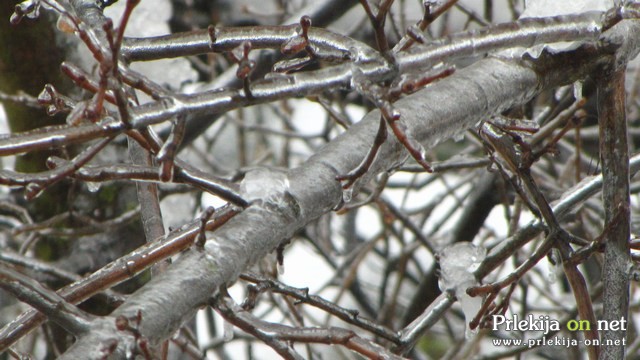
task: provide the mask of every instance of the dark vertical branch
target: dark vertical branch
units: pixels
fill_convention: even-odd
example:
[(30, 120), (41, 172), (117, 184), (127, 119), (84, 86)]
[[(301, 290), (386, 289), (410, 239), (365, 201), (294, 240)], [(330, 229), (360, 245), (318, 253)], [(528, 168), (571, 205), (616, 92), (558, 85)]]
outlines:
[(389, 51), (389, 46), (387, 38), (384, 30), (385, 24), (386, 16), (390, 8), (393, 3), (393, 0), (384, 0), (379, 6), (375, 15), (373, 11), (368, 1), (369, 0), (360, 0), (361, 3), (373, 26), (376, 41), (379, 51), (384, 54)]
[[(141, 209), (141, 219), (145, 235), (146, 241), (151, 242), (158, 239), (164, 235), (164, 228), (159, 201), (158, 190), (157, 184), (149, 182), (145, 183), (139, 182), (136, 183), (138, 198)], [(129, 152), (134, 164), (151, 166), (153, 163), (150, 153), (135, 141), (130, 141), (129, 146)], [(159, 267), (155, 266), (154, 269), (160, 271)]]
[[(629, 165), (625, 105), (625, 91), (624, 80), (626, 67), (615, 68), (608, 66), (597, 77), (600, 141), (600, 153), (603, 175), (603, 196), (605, 216), (605, 256), (602, 282), (607, 284), (604, 288), (604, 307), (603, 320), (608, 322), (626, 320), (628, 315), (630, 254), (628, 243), (630, 235), (629, 190)], [(607, 343), (620, 344), (626, 337), (626, 330), (605, 330), (602, 335), (602, 348), (599, 359), (622, 359), (624, 355), (624, 345), (607, 345)]]

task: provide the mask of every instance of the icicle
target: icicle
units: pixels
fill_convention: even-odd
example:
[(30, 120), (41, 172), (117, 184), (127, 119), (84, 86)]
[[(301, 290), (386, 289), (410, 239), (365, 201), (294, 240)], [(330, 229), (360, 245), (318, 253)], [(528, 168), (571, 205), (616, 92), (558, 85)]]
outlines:
[(557, 275), (562, 272), (562, 268), (560, 267), (561, 257), (557, 249), (553, 249), (548, 256), (549, 261), (548, 262), (548, 268), (547, 279), (551, 285), (557, 282)]
[(581, 81), (576, 81), (573, 85), (573, 91), (574, 99), (577, 100), (582, 99), (583, 95), (583, 82)]
[[(442, 291), (453, 290), (460, 303), (465, 316), (465, 321), (468, 325), (477, 314), (481, 307), (483, 301), (482, 297), (472, 297), (466, 294), (467, 288), (480, 284), (472, 273), (479, 267), (486, 255), (486, 249), (467, 242), (461, 243), (457, 243), (446, 248), (440, 253), (439, 260), (441, 271), (441, 277), (439, 281), (439, 286)], [(468, 339), (478, 330), (471, 330), (467, 324), (465, 335)]]
[(351, 202), (352, 201), (353, 193), (353, 186), (351, 186), (343, 190), (343, 194), (342, 192), (343, 200), (343, 202), (346, 204)]
[(421, 159), (423, 160), (427, 159), (427, 151), (421, 144), (416, 142), (416, 149), (419, 151)]
[(548, 265), (548, 272), (546, 277), (549, 284), (555, 284), (557, 281), (556, 268), (557, 266), (549, 262)]
[(89, 192), (94, 193), (98, 192), (100, 190), (101, 184), (100, 182), (91, 182), (87, 181), (85, 183)]
[(223, 340), (226, 342), (233, 340), (234, 336), (233, 325), (227, 321), (223, 321)]

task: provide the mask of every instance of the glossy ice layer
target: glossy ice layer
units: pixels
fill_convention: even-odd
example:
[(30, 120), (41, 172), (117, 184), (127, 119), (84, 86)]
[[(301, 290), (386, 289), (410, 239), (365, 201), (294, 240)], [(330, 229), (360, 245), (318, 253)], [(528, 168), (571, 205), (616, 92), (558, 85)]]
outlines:
[[(454, 244), (444, 249), (440, 254), (441, 277), (439, 281), (439, 287), (443, 291), (453, 290), (461, 305), (465, 316), (465, 321), (468, 325), (477, 314), (482, 305), (483, 297), (472, 297), (466, 294), (466, 289), (479, 284), (473, 272), (480, 266), (486, 255), (486, 248), (476, 246), (468, 242), (464, 242)], [(474, 333), (467, 325), (466, 336), (469, 337)]]

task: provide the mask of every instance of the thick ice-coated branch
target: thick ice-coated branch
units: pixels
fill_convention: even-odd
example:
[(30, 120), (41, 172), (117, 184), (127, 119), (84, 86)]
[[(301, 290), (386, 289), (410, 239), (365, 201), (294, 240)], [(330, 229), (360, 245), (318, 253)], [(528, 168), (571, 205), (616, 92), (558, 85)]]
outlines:
[[(125, 57), (131, 61), (144, 61), (214, 52), (230, 51), (246, 41), (251, 42), (252, 49), (278, 49), (287, 41), (296, 36), (299, 25), (294, 24), (283, 26), (231, 27), (215, 28), (210, 36), (209, 31), (203, 30), (179, 34), (142, 38), (127, 38), (122, 50)], [(324, 29), (314, 28), (309, 31), (309, 42), (321, 52), (332, 53), (336, 55), (344, 55), (345, 59), (337, 58), (335, 60), (347, 60), (350, 53), (355, 52), (363, 58), (373, 59), (379, 58), (379, 54), (371, 48), (360, 42)], [(212, 44), (211, 37), (215, 40)]]
[(13, 268), (5, 264), (0, 263), (0, 287), (24, 302), (29, 304), (38, 310), (46, 314), (54, 321), (74, 335), (79, 335), (88, 331), (92, 316), (84, 312), (72, 305), (68, 303), (55, 292), (45, 287), (38, 282), (19, 272)]
[[(602, 282), (607, 284), (604, 289), (602, 319), (606, 321), (619, 321), (628, 319), (629, 305), (629, 286), (630, 270), (633, 265), (630, 254), (629, 244), (630, 234), (630, 202), (629, 151), (627, 139), (627, 123), (625, 98), (625, 74), (626, 66), (616, 67), (613, 63), (605, 66), (595, 79), (598, 89), (598, 100), (600, 136), (600, 153), (604, 178), (603, 193), (605, 228), (603, 235), (605, 246)], [(627, 331), (611, 331), (607, 329), (602, 333), (603, 344), (599, 359), (619, 359), (624, 357), (624, 347), (610, 345), (624, 343)]]
[[(422, 68), (432, 66), (440, 62), (473, 55), (481, 55), (488, 52), (516, 46), (525, 48), (540, 44), (545, 44), (564, 41), (593, 40), (601, 33), (603, 12), (591, 12), (582, 14), (529, 19), (490, 26), (483, 29), (460, 33), (438, 40), (427, 45), (414, 46), (407, 54), (401, 55), (397, 62), (404, 68)], [(298, 25), (269, 26), (246, 28), (215, 28), (215, 43), (211, 45), (207, 30), (147, 38), (130, 38), (125, 41), (122, 51), (129, 61), (145, 61), (177, 56), (193, 55), (211, 52), (229, 51), (246, 41), (250, 41), (253, 49), (270, 48), (278, 48), (286, 41), (295, 36)], [(309, 42), (322, 51), (351, 55), (351, 59), (368, 60), (380, 59), (380, 55), (360, 42), (324, 29), (312, 28), (309, 32)]]
[[(342, 13), (346, 13), (348, 9), (357, 4), (356, 0), (320, 0), (312, 2), (283, 21), (282, 24), (289, 24), (298, 22), (302, 16), (307, 16), (311, 18), (315, 26), (320, 27), (325, 26), (334, 21), (335, 14)], [(204, 115), (188, 117), (183, 144), (187, 144), (198, 136), (213, 123), (219, 118), (210, 114), (204, 114)], [(210, 89), (238, 86), (238, 80), (236, 76), (236, 69), (232, 67), (216, 77), (213, 83), (208, 85)], [(262, 68), (258, 62), (258, 68), (254, 71), (254, 75), (262, 75), (270, 70), (266, 66)], [(264, 53), (253, 52), (248, 55), (251, 60), (257, 61)], [(210, 42), (207, 35), (207, 47)]]
[[(542, 232), (544, 228), (543, 221), (535, 220), (523, 227), (515, 234), (492, 249), (483, 263), (475, 272), (477, 278), (482, 279), (506, 260), (513, 254), (515, 249), (519, 249)], [(448, 293), (443, 293), (435, 299), (425, 311), (401, 332), (400, 337), (401, 344), (398, 348), (398, 352), (405, 353), (411, 349), (423, 332), (434, 324), (450, 307), (455, 301), (453, 295)], [(601, 174), (585, 180), (565, 192), (563, 196), (552, 205), (554, 216), (561, 220), (578, 209), (582, 203), (602, 190), (603, 184), (603, 176)], [(640, 171), (640, 155), (635, 155), (629, 162), (630, 175)]]
[[(530, 46), (554, 39), (558, 41), (591, 39), (600, 32), (600, 27), (592, 14), (552, 18), (548, 20), (529, 20), (487, 30), (481, 38), (475, 39), (472, 34), (462, 34), (437, 45), (420, 47), (410, 53), (396, 54), (392, 65), (365, 45), (351, 39), (333, 34), (325, 30), (310, 31), (309, 39), (320, 47), (344, 52), (350, 55), (345, 63), (318, 70), (278, 76), (252, 83), (249, 96), (241, 89), (218, 89), (187, 95), (177, 95), (130, 109), (130, 126), (138, 129), (182, 116), (198, 114), (219, 114), (246, 106), (279, 100), (285, 98), (313, 95), (332, 90), (355, 88), (354, 77), (374, 84), (393, 79), (398, 73), (397, 65), (401, 73), (435, 65), (444, 60), (450, 61), (454, 59), (517, 46)], [(45, 133), (26, 134), (0, 140), (0, 155), (5, 155), (65, 145), (109, 135), (126, 130), (124, 124), (112, 123), (100, 127), (88, 126), (54, 129)], [(122, 49), (122, 53), (129, 56), (151, 54), (172, 53), (173, 45), (181, 53), (202, 52), (204, 45), (211, 43), (207, 32), (195, 32), (139, 41), (140, 45)], [(250, 31), (243, 29), (228, 29), (217, 32), (216, 43), (222, 42), (221, 48), (225, 49), (249, 40), (260, 46), (279, 47), (296, 34), (293, 26), (254, 28)], [(536, 35), (539, 30), (544, 36)]]
[(531, 18), (509, 23), (505, 23), (463, 33), (455, 34), (426, 45), (415, 46), (409, 50), (400, 63), (401, 69), (420, 68), (431, 66), (443, 61), (470, 56), (477, 56), (494, 50), (514, 47), (527, 48), (540, 44), (547, 44), (556, 42), (595, 39), (601, 32), (603, 13), (597, 12), (542, 18)]
[[(58, 290), (57, 294), (64, 298), (68, 302), (76, 304), (85, 300), (104, 289), (110, 288), (124, 281), (157, 263), (176, 254), (181, 251), (190, 247), (201, 230), (201, 225), (200, 221), (185, 225), (178, 230), (173, 232), (161, 240), (150, 243), (116, 260), (97, 271), (81, 279)], [(15, 320), (3, 327), (0, 331), (0, 351), (3, 351), (24, 335), (46, 320), (44, 315), (34, 310), (28, 310), (22, 314)], [(226, 207), (218, 210), (214, 217), (209, 222), (206, 228), (212, 231), (237, 214), (238, 210)]]
[[(133, 337), (115, 330), (115, 317), (120, 316), (130, 317), (142, 310), (141, 333), (153, 343), (157, 343), (168, 337), (205, 302), (220, 286), (233, 282), (242, 271), (290, 237), (298, 229), (308, 222), (333, 209), (342, 200), (342, 190), (335, 177), (356, 167), (367, 153), (378, 127), (379, 111), (373, 111), (357, 124), (323, 148), (300, 167), (287, 172), (280, 189), (274, 188), (266, 197), (268, 201), (257, 201), (209, 237), (203, 250), (193, 249), (185, 253), (175, 264), (136, 293), (110, 316), (97, 320), (90, 333), (82, 337), (63, 355), (62, 359), (87, 358), (99, 358), (101, 348), (112, 340), (118, 341), (117, 353), (122, 354), (133, 345)], [(409, 132), (427, 148), (475, 126), (478, 122), (518, 104), (522, 104), (543, 89), (569, 83), (584, 76), (598, 66), (605, 52), (610, 54), (613, 50), (605, 40), (605, 46), (589, 44), (572, 51), (555, 55), (547, 54), (529, 65), (521, 61), (493, 58), (483, 60), (429, 87), (398, 101), (394, 104)], [(364, 180), (379, 172), (392, 169), (406, 159), (406, 152), (396, 139), (390, 139), (380, 148), (378, 156)], [(636, 55), (640, 36), (635, 36), (624, 46), (632, 49), (629, 54)], [(634, 29), (640, 27), (638, 22), (625, 22)], [(571, 62), (566, 59), (578, 59)]]

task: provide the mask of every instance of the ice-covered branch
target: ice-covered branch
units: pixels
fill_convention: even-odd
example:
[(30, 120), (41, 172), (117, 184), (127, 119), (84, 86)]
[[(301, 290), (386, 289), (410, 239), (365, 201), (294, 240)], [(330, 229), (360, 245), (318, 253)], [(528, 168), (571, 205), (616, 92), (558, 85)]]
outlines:
[[(417, 47), (410, 52), (396, 54), (392, 65), (365, 45), (349, 38), (318, 29), (309, 32), (309, 40), (319, 48), (334, 52), (340, 51), (347, 55), (344, 63), (318, 70), (285, 75), (279, 74), (251, 84), (249, 97), (242, 89), (218, 89), (192, 94), (180, 94), (130, 109), (130, 127), (142, 128), (181, 116), (200, 114), (217, 114), (251, 105), (279, 100), (285, 98), (315, 95), (325, 91), (354, 88), (353, 77), (376, 84), (399, 76), (394, 64), (399, 64), (401, 72), (412, 71), (433, 66), (445, 60), (450, 61), (472, 55), (480, 55), (497, 50), (560, 41), (593, 39), (599, 34), (601, 23), (596, 20), (601, 18), (602, 13), (544, 19), (531, 19), (487, 29), (482, 32), (474, 32), (453, 36), (448, 40), (431, 45)], [(20, 135), (0, 140), (0, 154), (4, 155), (70, 144), (92, 138), (109, 136), (115, 131), (124, 131), (125, 127), (118, 124), (109, 124), (100, 129), (95, 127), (72, 130), (66, 127), (42, 133)], [(131, 40), (121, 51), (128, 57), (146, 59), (174, 54), (186, 55), (209, 51), (211, 43), (208, 32), (203, 31), (148, 39)], [(240, 28), (215, 30), (214, 50), (219, 42), (222, 50), (229, 50), (245, 41), (250, 41), (252, 46), (279, 47), (296, 35), (295, 29), (299, 25), (289, 26), (253, 28), (249, 30)]]
[[(510, 257), (515, 249), (519, 249), (541, 233), (544, 229), (543, 221), (535, 220), (524, 226), (515, 234), (508, 238), (492, 249), (483, 263), (475, 272), (476, 278), (482, 279)], [(397, 349), (402, 352), (410, 350), (423, 332), (434, 324), (454, 302), (453, 294), (443, 293), (417, 318), (401, 332), (401, 346)], [(559, 219), (563, 219), (577, 209), (588, 199), (601, 191), (603, 184), (603, 175), (598, 175), (587, 179), (567, 190), (559, 200), (552, 205), (553, 214)], [(640, 154), (629, 159), (629, 173), (634, 174), (640, 171)]]
[[(100, 346), (110, 339), (117, 339), (119, 354), (134, 345), (132, 336), (115, 331), (115, 318), (119, 316), (131, 317), (141, 310), (140, 332), (153, 343), (157, 343), (171, 335), (179, 326), (221, 286), (235, 281), (239, 273), (290, 237), (300, 227), (334, 208), (342, 200), (342, 190), (335, 177), (356, 167), (368, 151), (379, 124), (379, 111), (373, 111), (342, 135), (331, 142), (301, 166), (288, 172), (283, 181), (281, 173), (276, 174), (280, 185), (269, 190), (268, 201), (257, 201), (210, 236), (202, 250), (193, 249), (185, 253), (175, 264), (136, 293), (110, 316), (100, 320), (88, 335), (80, 338), (62, 358), (98, 358)], [(458, 134), (490, 116), (527, 101), (541, 90), (571, 82), (584, 76), (595, 69), (605, 55), (612, 53), (611, 42), (622, 31), (632, 34), (621, 46), (627, 60), (638, 52), (640, 37), (636, 35), (640, 25), (635, 21), (623, 21), (605, 34), (602, 42), (588, 44), (571, 51), (555, 54), (546, 54), (531, 62), (494, 58), (485, 59), (425, 89), (397, 101), (394, 106), (400, 113), (409, 132), (427, 148)], [(378, 157), (365, 176), (365, 180), (374, 174), (392, 169), (406, 158), (405, 150), (396, 139), (389, 139), (379, 150)], [(568, 57), (578, 61), (567, 62)]]
[[(118, 259), (86, 277), (60, 289), (57, 293), (68, 302), (76, 304), (81, 302), (103, 289), (110, 288), (157, 263), (191, 246), (202, 228), (199, 221), (191, 224), (187, 224), (180, 229), (171, 233), (164, 239), (146, 245)], [(0, 330), (0, 351), (3, 351), (17, 340), (40, 324), (45, 320), (45, 316), (34, 310), (29, 310), (7, 325)], [(206, 229), (211, 232), (236, 214), (237, 210), (226, 207), (219, 210), (208, 223)]]
[[(597, 77), (600, 137), (600, 153), (603, 171), (603, 195), (605, 230), (603, 234), (605, 246), (604, 254), (603, 283), (607, 284), (604, 289), (603, 303), (604, 307), (602, 317), (606, 322), (629, 318), (629, 282), (632, 263), (629, 246), (630, 232), (630, 192), (629, 147), (627, 133), (627, 125), (625, 79), (626, 66), (613, 62), (604, 65)], [(604, 340), (601, 352), (603, 359), (624, 358), (624, 347), (611, 345), (626, 341), (627, 331), (611, 331), (607, 328), (600, 337)]]
[(81, 335), (88, 331), (92, 317), (69, 303), (52, 290), (46, 288), (36, 281), (5, 264), (0, 264), (0, 287), (12, 294), (19, 299), (29, 304), (48, 316), (54, 321), (75, 335)]

